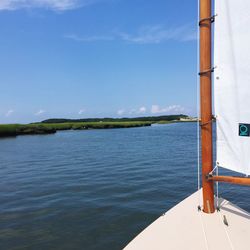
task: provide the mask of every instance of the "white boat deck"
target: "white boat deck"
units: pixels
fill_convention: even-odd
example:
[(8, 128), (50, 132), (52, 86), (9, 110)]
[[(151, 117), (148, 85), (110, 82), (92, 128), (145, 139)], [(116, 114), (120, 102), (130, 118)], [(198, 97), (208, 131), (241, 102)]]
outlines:
[[(206, 214), (202, 212), (198, 212), (197, 206), (199, 192), (196, 192), (163, 215), (153, 223), (134, 239), (125, 249), (126, 250), (180, 250), (246, 250), (250, 250), (250, 215), (245, 211), (232, 204), (224, 199), (220, 199), (220, 203), (221, 211), (213, 214)], [(224, 222), (224, 216), (228, 224), (227, 226)]]

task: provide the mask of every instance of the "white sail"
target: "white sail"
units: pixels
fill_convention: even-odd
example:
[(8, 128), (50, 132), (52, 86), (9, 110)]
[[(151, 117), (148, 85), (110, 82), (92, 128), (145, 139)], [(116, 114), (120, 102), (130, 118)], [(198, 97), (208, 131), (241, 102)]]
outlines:
[(250, 175), (250, 27), (250, 0), (215, 0), (215, 17), (214, 50), (214, 66), (215, 64), (214, 81), (215, 114), (217, 119), (217, 164), (222, 167), (248, 175)]

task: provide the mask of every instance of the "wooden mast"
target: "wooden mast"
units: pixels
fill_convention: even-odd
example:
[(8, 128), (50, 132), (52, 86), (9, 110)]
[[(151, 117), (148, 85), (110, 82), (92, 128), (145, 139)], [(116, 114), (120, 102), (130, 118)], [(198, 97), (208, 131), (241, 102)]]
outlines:
[(206, 213), (212, 213), (215, 211), (214, 204), (214, 182), (207, 179), (207, 175), (213, 170), (213, 156), (212, 133), (212, 100), (211, 67), (211, 25), (211, 0), (200, 0), (200, 66), (200, 99), (201, 121), (201, 130), (202, 172), (203, 199), (203, 211)]

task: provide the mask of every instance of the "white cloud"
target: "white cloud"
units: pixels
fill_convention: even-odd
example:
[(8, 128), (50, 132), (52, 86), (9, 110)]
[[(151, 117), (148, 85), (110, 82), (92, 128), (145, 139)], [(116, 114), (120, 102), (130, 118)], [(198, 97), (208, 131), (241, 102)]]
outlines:
[(13, 114), (14, 110), (11, 109), (7, 111), (5, 115), (7, 117), (11, 116)]
[(135, 34), (134, 35), (122, 32), (118, 33), (121, 39), (132, 43), (143, 44), (157, 44), (171, 40), (184, 41), (189, 41), (196, 40), (196, 33), (195, 26), (193, 26), (189, 24), (185, 25), (183, 25), (178, 27), (172, 28), (167, 28), (161, 25), (150, 26), (146, 26), (142, 28)]
[(75, 35), (77, 34), (67, 34), (69, 35), (64, 35), (65, 38), (73, 40), (79, 42), (86, 42), (103, 41), (110, 41), (114, 40), (114, 37), (110, 36), (84, 36), (86, 37)]
[(146, 107), (143, 106), (138, 109), (132, 109), (127, 112), (125, 111), (127, 110), (123, 109), (118, 110), (117, 114), (120, 116), (121, 116), (127, 113), (129, 115), (142, 114), (146, 113), (147, 110)]
[(117, 111), (117, 114), (120, 116), (122, 116), (126, 111), (123, 109), (121, 109)]
[(159, 106), (157, 105), (152, 105), (151, 109), (151, 113), (155, 114), (156, 113), (161, 113), (161, 110)]
[(70, 39), (77, 42), (86, 42), (105, 41), (109, 41), (120, 40), (131, 43), (140, 44), (157, 44), (169, 41), (170, 40), (180, 41), (182, 42), (193, 41), (197, 39), (197, 32), (194, 25), (188, 24), (173, 28), (167, 28), (163, 25), (159, 25), (147, 26), (140, 28), (138, 32), (134, 34), (123, 32), (114, 31), (106, 35), (84, 36), (72, 33), (70, 34), (64, 34), (64, 38)]
[[(161, 107), (158, 105), (152, 105), (151, 110), (150, 109), (149, 112), (151, 111), (152, 114), (174, 114), (184, 112), (188, 111), (185, 108), (180, 105), (172, 105), (165, 107)], [(120, 116), (127, 114), (130, 115), (139, 115), (146, 114), (148, 110), (147, 109), (145, 106), (143, 106), (139, 108), (134, 109), (136, 108), (130, 110), (126, 112), (126, 110), (125, 109), (121, 109), (117, 111), (117, 114)]]
[(140, 114), (146, 113), (147, 110), (146, 107), (141, 107), (138, 112)]
[(142, 114), (146, 113), (147, 110), (146, 107), (142, 106), (144, 107), (142, 107), (138, 109), (132, 109), (127, 113), (130, 115), (138, 114)]
[(185, 111), (185, 108), (180, 105), (172, 105), (165, 107), (162, 108), (158, 105), (152, 105), (151, 109), (151, 113), (154, 114), (160, 114), (164, 113), (169, 114), (174, 113), (181, 112)]
[(37, 116), (44, 114), (46, 111), (41, 109), (41, 110), (38, 111), (34, 114)]
[(16, 10), (20, 9), (37, 8), (43, 8), (52, 10), (57, 11), (64, 11), (81, 7), (95, 3), (100, 0), (0, 0), (0, 10)]
[(78, 114), (81, 115), (85, 112), (85, 109), (80, 109), (82, 110), (79, 110)]

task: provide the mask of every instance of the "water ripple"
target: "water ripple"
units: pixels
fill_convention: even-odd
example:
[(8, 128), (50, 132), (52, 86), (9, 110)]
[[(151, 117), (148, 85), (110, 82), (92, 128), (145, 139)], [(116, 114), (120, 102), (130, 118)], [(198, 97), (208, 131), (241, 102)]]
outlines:
[[(105, 130), (77, 131), (60, 132), (50, 136), (23, 136), (0, 140), (0, 177), (0, 233), (1, 249), (7, 250), (22, 249), (120, 249), (161, 214), (196, 190), (196, 125), (192, 123), (186, 124), (174, 124), (141, 128)], [(248, 188), (222, 185), (220, 194), (250, 212)]]

